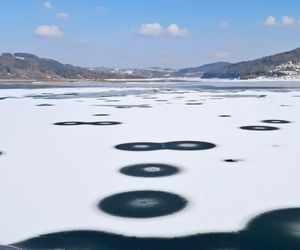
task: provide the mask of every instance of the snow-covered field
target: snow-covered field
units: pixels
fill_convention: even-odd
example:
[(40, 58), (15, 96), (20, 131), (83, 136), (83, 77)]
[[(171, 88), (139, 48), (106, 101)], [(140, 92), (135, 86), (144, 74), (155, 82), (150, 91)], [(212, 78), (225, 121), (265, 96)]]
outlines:
[[(13, 97), (0, 100), (0, 152), (0, 195), (1, 199), (0, 228), (0, 245), (19, 241), (42, 234), (67, 230), (99, 230), (127, 235), (172, 237), (197, 233), (228, 232), (242, 229), (250, 219), (259, 214), (276, 209), (300, 207), (299, 191), (300, 159), (300, 91), (296, 90), (195, 90), (147, 88), (140, 87), (125, 89), (101, 88), (43, 89), (28, 90), (16, 89), (0, 90), (0, 97)], [(112, 216), (98, 209), (97, 204), (108, 196), (122, 192), (140, 190), (151, 190), (168, 192), (180, 195), (188, 201), (187, 207), (177, 213), (161, 217), (146, 219), (135, 219)], [(216, 148), (200, 151), (189, 151), (161, 150), (134, 152), (118, 150), (115, 146), (123, 143), (140, 142), (166, 143), (173, 141), (203, 141), (215, 144)], [(161, 178), (145, 178), (131, 177), (118, 172), (125, 166), (144, 163), (160, 163), (176, 166), (182, 171), (175, 175)], [(70, 121), (87, 122), (114, 121), (122, 124), (111, 126), (82, 125), (78, 126), (58, 126), (53, 123)], [(259, 126), (274, 126), (281, 129), (272, 131), (248, 131), (239, 128), (252, 125)], [(270, 119), (290, 121), (286, 124), (267, 124), (260, 121)], [(235, 163), (225, 162), (226, 159), (241, 160)], [(107, 114), (110, 116), (93, 116), (96, 114)], [(121, 105), (137, 105), (131, 107)]]

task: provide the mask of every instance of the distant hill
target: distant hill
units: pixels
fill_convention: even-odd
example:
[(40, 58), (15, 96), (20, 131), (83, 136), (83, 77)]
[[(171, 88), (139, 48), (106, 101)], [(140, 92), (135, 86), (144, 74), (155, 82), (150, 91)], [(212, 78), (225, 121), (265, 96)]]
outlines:
[(188, 77), (202, 77), (204, 73), (210, 70), (218, 69), (225, 66), (230, 65), (230, 63), (224, 62), (216, 62), (218, 63), (206, 64), (198, 67), (179, 69), (153, 67), (142, 69), (135, 68), (119, 69), (115, 69), (103, 67), (94, 68), (90, 69), (97, 72), (108, 72), (112, 73), (117, 74), (126, 78), (126, 76), (135, 75), (133, 76), (144, 78), (165, 78)]
[(34, 55), (25, 53), (17, 53), (13, 54), (7, 53), (3, 53), (0, 57), (0, 79), (27, 79), (48, 80), (71, 79), (98, 79), (113, 78), (118, 76), (110, 73), (100, 73), (83, 68), (67, 64), (63, 64), (57, 61), (50, 59), (40, 58)]
[(187, 78), (202, 78), (206, 79), (210, 78), (231, 79), (254, 79), (260, 77), (264, 78), (287, 79), (300, 79), (300, 48), (287, 52), (265, 57), (251, 61), (247, 61), (233, 64), (226, 62), (218, 62), (190, 68), (178, 69), (163, 68), (155, 67), (143, 69), (133, 68), (117, 69), (104, 67), (90, 68), (77, 67), (69, 64), (63, 64), (55, 60), (43, 58), (30, 54), (24, 53), (3, 53), (0, 57), (0, 79), (5, 80), (9, 79), (50, 81), (54, 80), (78, 80), (82, 79), (89, 80), (107, 80), (111, 79), (121, 80), (153, 80), (153, 79), (165, 81), (185, 80)]
[(175, 74), (176, 76), (195, 77), (201, 77), (205, 74), (204, 73), (208, 71), (220, 69), (220, 68), (231, 65), (231, 63), (225, 62), (217, 62), (215, 63), (207, 64), (197, 67), (190, 68), (186, 68), (178, 70)]
[(120, 76), (121, 77), (126, 78), (130, 76), (134, 76), (136, 78), (164, 78), (173, 77), (177, 70), (173, 69), (165, 68), (154, 67), (143, 69), (134, 68), (116, 69), (109, 68), (103, 67), (98, 67), (96, 68), (92, 68), (91, 70), (98, 72), (108, 72), (116, 74)]
[(251, 79), (259, 77), (269, 77), (273, 78), (292, 77), (300, 77), (300, 71), (299, 73), (300, 63), (300, 48), (291, 51), (273, 55), (265, 57), (251, 61), (242, 62), (229, 65), (219, 68), (210, 70), (204, 73), (203, 78), (228, 78), (232, 79), (234, 78), (247, 79)]

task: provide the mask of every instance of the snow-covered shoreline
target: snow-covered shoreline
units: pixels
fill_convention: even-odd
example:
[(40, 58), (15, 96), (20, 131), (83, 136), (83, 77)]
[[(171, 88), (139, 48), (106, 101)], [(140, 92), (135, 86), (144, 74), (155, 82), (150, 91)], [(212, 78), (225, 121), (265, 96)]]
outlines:
[(28, 84), (28, 83), (35, 84), (63, 84), (86, 83), (113, 83), (117, 82), (130, 83), (136, 82), (137, 83), (149, 83), (149, 82), (153, 83), (158, 82), (156, 83), (161, 83), (172, 82), (170, 83), (179, 82), (197, 82), (201, 83), (204, 82), (231, 83), (242, 82), (246, 83), (257, 82), (300, 82), (300, 78), (294, 77), (285, 77), (279, 78), (265, 77), (261, 77), (250, 79), (231, 79), (215, 78), (207, 79), (199, 77), (173, 77), (167, 78), (152, 78), (130, 79), (125, 78), (123, 79), (103, 79), (99, 80), (87, 79), (78, 80), (74, 79), (62, 79), (53, 81), (49, 80), (36, 80), (30, 79), (26, 80), (22, 79), (0, 79), (0, 84), (12, 84), (16, 83), (23, 84), (21, 83)]

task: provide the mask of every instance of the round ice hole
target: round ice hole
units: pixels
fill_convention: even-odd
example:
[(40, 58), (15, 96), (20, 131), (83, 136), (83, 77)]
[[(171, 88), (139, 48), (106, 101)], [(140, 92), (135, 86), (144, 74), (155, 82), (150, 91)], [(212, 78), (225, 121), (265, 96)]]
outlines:
[(216, 147), (216, 145), (212, 143), (199, 141), (174, 141), (176, 142), (171, 142), (165, 143), (166, 148), (168, 149), (175, 150), (190, 151), (197, 150), (207, 150)]
[(150, 218), (168, 215), (172, 214), (181, 210), (185, 208), (187, 204), (186, 200), (178, 195), (166, 192), (156, 191), (134, 191), (132, 192), (128, 192), (116, 194), (108, 197), (104, 199), (98, 204), (98, 208), (107, 213), (111, 215), (123, 217), (134, 218)]
[(103, 121), (101, 122), (93, 122), (87, 123), (87, 124), (99, 126), (110, 126), (123, 124), (121, 122), (109, 121)]
[(264, 120), (261, 122), (265, 123), (276, 124), (287, 124), (292, 122), (285, 120)]
[(100, 117), (109, 116), (109, 114), (94, 114), (94, 116)]
[(54, 123), (54, 125), (63, 126), (73, 126), (84, 125), (85, 123), (86, 122), (71, 121), (67, 122), (62, 122)]
[(243, 160), (237, 159), (225, 159), (224, 162), (231, 163), (235, 163), (240, 162)]
[(122, 173), (129, 176), (140, 177), (162, 177), (174, 175), (176, 174), (180, 171), (177, 167), (165, 164), (151, 163), (147, 164), (139, 164), (127, 166), (122, 168), (120, 171)]
[(158, 143), (144, 142), (137, 142), (135, 143), (128, 143), (122, 144), (115, 146), (116, 149), (128, 151), (150, 151), (162, 149), (162, 145)]
[(258, 131), (270, 131), (279, 130), (279, 128), (270, 126), (244, 126), (239, 128), (245, 130)]

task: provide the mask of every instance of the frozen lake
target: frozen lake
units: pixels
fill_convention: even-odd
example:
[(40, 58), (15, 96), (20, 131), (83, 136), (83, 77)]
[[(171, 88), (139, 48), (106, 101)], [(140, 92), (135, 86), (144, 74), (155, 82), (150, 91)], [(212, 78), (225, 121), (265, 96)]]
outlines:
[[(223, 83), (108, 84), (58, 88), (54, 85), (43, 88), (38, 84), (34, 89), (29, 85), (1, 85), (0, 96), (0, 174), (0, 195), (2, 200), (0, 218), (0, 245), (12, 244), (46, 234), (75, 231), (86, 231), (69, 237), (73, 239), (87, 238), (74, 245), (78, 246), (91, 239), (86, 234), (89, 230), (99, 234), (99, 241), (108, 239), (100, 233), (105, 232), (125, 236), (170, 238), (197, 235), (201, 238), (209, 234), (228, 234), (254, 228), (255, 233), (249, 234), (252, 242), (262, 242), (257, 233), (268, 223), (278, 230), (265, 235), (265, 239), (272, 238), (265, 246), (281, 246), (274, 234), (286, 235), (281, 241), (284, 246), (286, 239), (292, 240), (293, 247), (282, 249), (300, 249), (300, 201), (299, 197), (300, 153), (300, 84), (296, 82), (284, 83)], [(185, 249), (245, 249), (232, 235), (228, 243), (213, 248), (208, 243)], [(24, 249), (72, 249), (60, 243), (51, 247), (42, 241), (37, 243), (33, 241), (32, 245), (25, 243), (14, 245)], [(173, 247), (164, 242), (164, 249), (182, 249), (177, 242)], [(272, 213), (265, 221), (258, 218), (264, 213)], [(110, 245), (100, 249), (121, 249)], [(117, 239), (118, 244), (125, 239)]]

